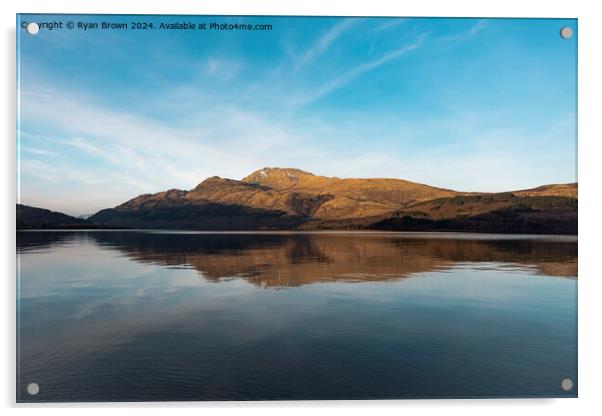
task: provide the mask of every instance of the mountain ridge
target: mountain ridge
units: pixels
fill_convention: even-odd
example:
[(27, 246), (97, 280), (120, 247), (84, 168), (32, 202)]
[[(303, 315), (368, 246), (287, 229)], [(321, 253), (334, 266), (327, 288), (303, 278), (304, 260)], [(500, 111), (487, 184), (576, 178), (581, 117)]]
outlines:
[(373, 228), (389, 230), (457, 230), (480, 231), (544, 232), (548, 230), (565, 234), (576, 234), (577, 214), (577, 184), (552, 184), (516, 191), (492, 193), (457, 191), (394, 178), (344, 178), (320, 176), (300, 169), (267, 167), (253, 172), (240, 180), (211, 176), (189, 191), (174, 189), (156, 193), (139, 195), (113, 208), (102, 210), (90, 217), (92, 222), (106, 226), (154, 228), (180, 228), (229, 230), (242, 229), (368, 229)]

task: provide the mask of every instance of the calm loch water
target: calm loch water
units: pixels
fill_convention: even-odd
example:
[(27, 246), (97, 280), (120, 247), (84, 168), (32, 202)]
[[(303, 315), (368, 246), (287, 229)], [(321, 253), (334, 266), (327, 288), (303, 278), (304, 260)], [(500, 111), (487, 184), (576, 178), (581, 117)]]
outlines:
[[(17, 400), (22, 401), (105, 401), (444, 398), (489, 397), (575, 397), (577, 389), (577, 237), (509, 236), (413, 233), (259, 233), (235, 234), (146, 231), (82, 231), (74, 232), (19, 232), (16, 239), (19, 263), (18, 298)], [(41, 388), (37, 396), (28, 395), (26, 386), (34, 381)], [(567, 392), (561, 389), (562, 379), (572, 378), (575, 388)]]

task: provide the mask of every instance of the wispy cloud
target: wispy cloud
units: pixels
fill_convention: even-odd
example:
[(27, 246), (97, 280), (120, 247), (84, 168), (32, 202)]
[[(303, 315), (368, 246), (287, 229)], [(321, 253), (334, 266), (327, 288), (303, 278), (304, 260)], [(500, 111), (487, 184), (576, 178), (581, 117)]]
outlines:
[(92, 155), (101, 157), (112, 163), (118, 163), (118, 159), (114, 155), (107, 151), (77, 136), (76, 138), (64, 140), (58, 140), (60, 142), (84, 151)]
[(486, 20), (480, 20), (469, 30), (468, 34), (469, 36), (473, 36), (475, 35), (487, 27), (488, 23)]
[(468, 30), (464, 32), (440, 37), (438, 40), (442, 42), (457, 41), (464, 41), (469, 40), (488, 27), (489, 23), (486, 19), (480, 19)]
[(395, 18), (391, 19), (385, 19), (384, 23), (382, 23), (375, 28), (374, 31), (377, 32), (390, 29), (398, 26), (405, 22), (408, 19), (404, 18)]
[(213, 56), (209, 56), (206, 61), (205, 74), (210, 77), (225, 82), (231, 81), (235, 77), (236, 77), (240, 69), (240, 62), (218, 58)]
[(330, 47), (339, 37), (360, 20), (356, 18), (343, 19), (343, 20), (332, 27), (323, 35), (308, 49), (295, 61), (294, 69), (297, 69), (302, 66), (313, 61), (327, 51)]
[(48, 150), (42, 149), (23, 147), (19, 150), (36, 155), (43, 156), (57, 156), (60, 155), (56, 152)]
[(380, 58), (360, 64), (349, 70), (338, 77), (310, 92), (301, 96), (297, 97), (293, 100), (293, 106), (302, 106), (315, 101), (329, 94), (334, 91), (347, 85), (364, 73), (371, 71), (387, 63), (397, 59), (418, 48), (424, 43), (424, 36), (420, 36), (416, 41), (385, 53)]

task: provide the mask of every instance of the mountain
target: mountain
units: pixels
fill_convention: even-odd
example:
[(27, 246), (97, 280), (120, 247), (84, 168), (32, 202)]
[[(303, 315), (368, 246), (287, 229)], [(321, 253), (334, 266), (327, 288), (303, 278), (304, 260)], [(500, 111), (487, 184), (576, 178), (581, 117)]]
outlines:
[(237, 214), (245, 215), (247, 210), (259, 210), (265, 214), (282, 215), (302, 219), (312, 218), (330, 220), (345, 218), (360, 218), (381, 215), (412, 203), (428, 200), (439, 197), (452, 196), (458, 194), (453, 191), (396, 179), (343, 179), (318, 176), (296, 169), (266, 168), (253, 173), (239, 181), (215, 176), (207, 179), (190, 191), (185, 191), (173, 189), (165, 192), (141, 195), (113, 209), (126, 216), (135, 211), (141, 212), (151, 209), (183, 207), (191, 205), (197, 207), (212, 204), (223, 206), (236, 207)]
[(84, 219), (74, 217), (58, 212), (51, 211), (46, 209), (33, 207), (21, 204), (17, 204), (16, 209), (16, 225), (17, 229), (48, 228), (46, 229), (67, 228), (88, 228), (95, 227), (93, 223)]
[(430, 231), (456, 231), (506, 233), (563, 234), (577, 234), (577, 199), (572, 197), (539, 195), (529, 196), (521, 196), (515, 193), (493, 194), (459, 196), (432, 200), (415, 204), (393, 214), (386, 218), (371, 224), (369, 228), (385, 230)]
[(577, 199), (577, 183), (570, 183), (568, 184), (560, 184), (546, 185), (535, 188), (524, 190), (515, 191), (514, 193), (518, 196), (555, 196), (568, 197)]
[(200, 229), (208, 230), (319, 229), (357, 229), (463, 231), (577, 234), (577, 184), (547, 185), (531, 189), (500, 193), (459, 192), (398, 179), (378, 178), (340, 178), (319, 176), (299, 169), (265, 168), (254, 172), (241, 180), (210, 177), (189, 191), (174, 189), (154, 194), (140, 195), (114, 208), (102, 210), (89, 218), (93, 223), (108, 227)]

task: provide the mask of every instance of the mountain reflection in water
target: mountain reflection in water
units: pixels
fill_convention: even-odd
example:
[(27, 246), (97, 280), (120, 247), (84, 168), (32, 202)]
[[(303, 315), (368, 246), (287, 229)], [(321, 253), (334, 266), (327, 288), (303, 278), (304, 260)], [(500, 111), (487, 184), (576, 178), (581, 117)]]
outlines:
[(241, 278), (261, 287), (297, 286), (319, 282), (351, 282), (389, 280), (409, 277), (416, 273), (445, 270), (463, 263), (479, 263), (480, 268), (487, 268), (489, 263), (495, 263), (495, 267), (518, 268), (534, 274), (573, 278), (577, 278), (577, 248), (576, 237), (558, 236), (523, 236), (417, 233), (201, 233), (149, 231), (93, 231), (89, 232), (20, 232), (17, 240), (18, 250), (25, 251), (55, 244), (76, 244), (80, 242), (94, 242), (99, 246), (117, 249), (129, 258), (138, 262), (177, 268), (193, 268), (210, 281), (219, 281), (223, 279)]

